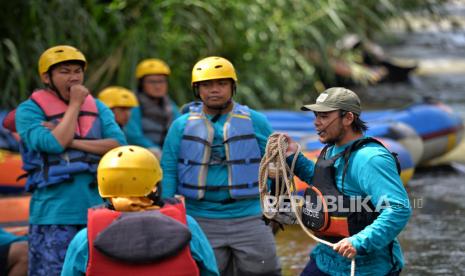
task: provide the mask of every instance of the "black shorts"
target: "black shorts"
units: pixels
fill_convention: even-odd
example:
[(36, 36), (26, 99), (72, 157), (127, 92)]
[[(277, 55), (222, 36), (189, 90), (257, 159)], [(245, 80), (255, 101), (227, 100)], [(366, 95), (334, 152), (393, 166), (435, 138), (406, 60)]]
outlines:
[(10, 244), (5, 244), (7, 245), (1, 245), (0, 248), (0, 276), (7, 275), (8, 256), (10, 247)]

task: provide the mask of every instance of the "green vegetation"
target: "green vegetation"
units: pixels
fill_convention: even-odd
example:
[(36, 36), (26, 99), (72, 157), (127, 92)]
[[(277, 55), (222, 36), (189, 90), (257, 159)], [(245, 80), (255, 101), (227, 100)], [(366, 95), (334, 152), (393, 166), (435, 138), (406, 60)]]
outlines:
[(71, 44), (84, 52), (89, 62), (86, 84), (95, 93), (109, 85), (120, 85), (135, 89), (134, 73), (136, 65), (142, 58), (155, 57), (166, 60), (173, 72), (170, 81), (172, 96), (180, 105), (193, 98), (190, 88), (190, 74), (193, 64), (199, 59), (209, 55), (219, 55), (228, 58), (235, 64), (239, 79), (238, 99), (256, 108), (294, 107), (314, 96), (321, 84), (321, 79), (331, 80), (334, 74), (330, 64), (331, 58), (354, 59), (352, 55), (335, 50), (336, 41), (346, 34), (354, 33), (362, 37), (370, 37), (382, 30), (387, 19), (424, 5), (424, 1), (416, 0), (322, 0), (318, 1), (300, 0), (248, 0), (228, 1), (206, 0), (118, 0), (108, 1), (84, 0), (19, 1), (2, 1), (0, 35), (0, 107), (9, 108), (28, 97), (33, 89), (41, 86), (37, 70), (37, 59), (46, 48), (60, 44)]

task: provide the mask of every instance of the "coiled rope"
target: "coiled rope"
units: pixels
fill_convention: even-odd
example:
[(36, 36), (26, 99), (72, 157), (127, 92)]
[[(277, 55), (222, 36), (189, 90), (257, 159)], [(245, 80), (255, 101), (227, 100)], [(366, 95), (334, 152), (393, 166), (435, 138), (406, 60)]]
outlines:
[[(259, 169), (259, 186), (261, 207), (264, 216), (270, 220), (277, 219), (279, 222), (279, 212), (284, 206), (279, 205), (285, 202), (281, 197), (289, 198), (292, 211), (299, 225), (306, 234), (314, 240), (328, 246), (332, 247), (334, 244), (315, 236), (303, 223), (301, 218), (302, 204), (296, 205), (297, 191), (294, 181), (294, 169), (298, 156), (301, 151), (301, 147), (299, 144), (290, 167), (286, 164), (286, 152), (289, 145), (287, 137), (281, 133), (273, 133), (268, 139), (264, 156), (261, 161)], [(267, 180), (270, 174), (270, 166), (274, 167), (275, 189), (273, 196), (268, 186)], [(351, 276), (355, 276), (355, 256), (351, 262)], [(272, 196), (276, 197), (272, 204), (269, 200)], [(281, 184), (281, 178), (285, 184)]]

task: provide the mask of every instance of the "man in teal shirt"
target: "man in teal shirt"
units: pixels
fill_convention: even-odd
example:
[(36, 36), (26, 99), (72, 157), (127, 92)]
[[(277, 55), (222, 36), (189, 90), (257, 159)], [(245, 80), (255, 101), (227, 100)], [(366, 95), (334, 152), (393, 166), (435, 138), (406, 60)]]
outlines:
[(178, 108), (174, 102), (169, 96), (169, 85), (168, 81), (171, 71), (168, 65), (162, 60), (152, 58), (141, 61), (136, 68), (136, 78), (138, 82), (137, 92), (136, 94), (140, 105), (132, 109), (129, 122), (125, 127), (125, 131), (129, 144), (138, 145), (149, 149), (160, 157), (162, 147), (169, 127), (174, 120), (180, 116)]
[(198, 105), (191, 105), (188, 113), (181, 116), (171, 126), (164, 144), (162, 158), (162, 166), (165, 175), (163, 181), (163, 197), (171, 197), (179, 193), (186, 198), (187, 213), (195, 218), (202, 228), (214, 249), (220, 273), (224, 276), (234, 272), (240, 275), (280, 275), (280, 264), (276, 255), (275, 242), (271, 230), (261, 218), (258, 185), (258, 177), (259, 163), (265, 150), (267, 139), (272, 130), (265, 116), (232, 100), (236, 87), (237, 78), (233, 65), (226, 59), (219, 57), (209, 57), (199, 61), (192, 70), (192, 85), (196, 96), (202, 103)]
[(126, 143), (124, 134), (116, 123), (112, 112), (102, 103), (91, 96), (88, 89), (83, 84), (87, 62), (83, 54), (76, 48), (65, 45), (59, 45), (46, 50), (39, 59), (39, 72), (46, 89), (34, 91), (30, 98), (19, 105), (15, 117), (17, 131), (21, 138), (21, 151), (23, 162), (23, 167), (28, 174), (26, 188), (32, 195), (30, 206), (29, 249), (29, 275), (56, 275), (60, 273), (67, 246), (75, 234), (87, 224), (87, 208), (102, 203), (95, 184), (95, 172), (100, 156), (113, 148)]
[[(316, 185), (325, 182), (337, 187), (338, 193), (348, 196), (368, 198), (373, 206), (379, 210), (379, 215), (372, 220), (366, 219), (369, 215), (364, 213), (359, 221), (370, 221), (364, 224), (358, 223), (349, 226), (349, 233), (352, 226), (361, 230), (344, 238), (344, 234), (335, 240), (333, 248), (323, 244), (318, 244), (311, 253), (311, 259), (301, 275), (349, 275), (351, 267), (351, 258), (355, 258), (356, 270), (356, 275), (399, 275), (404, 263), (400, 245), (396, 238), (408, 222), (411, 212), (408, 197), (398, 174), (395, 160), (389, 151), (381, 145), (372, 141), (351, 152), (349, 158), (338, 155), (353, 145), (367, 138), (362, 134), (367, 128), (365, 124), (360, 118), (361, 109), (359, 97), (353, 92), (347, 89), (338, 87), (326, 90), (318, 97), (315, 104), (302, 106), (302, 110), (312, 111), (317, 115), (314, 123), (321, 142), (329, 146), (316, 164), (299, 154), (295, 168), (295, 174), (302, 180), (310, 184)], [(335, 174), (332, 179), (321, 177), (324, 163), (334, 161)], [(297, 144), (290, 139), (287, 161), (290, 165), (297, 149)], [(335, 239), (322, 229), (319, 235), (325, 239)]]
[[(124, 276), (128, 272), (137, 275), (193, 275), (214, 276), (219, 275), (217, 268), (213, 251), (207, 239), (196, 221), (186, 214), (182, 203), (176, 199), (161, 200), (159, 185), (162, 178), (162, 171), (158, 161), (152, 153), (146, 149), (136, 146), (123, 146), (115, 149), (107, 153), (102, 159), (98, 168), (98, 183), (100, 195), (107, 200), (107, 205), (93, 208), (89, 210), (88, 227), (80, 231), (73, 239), (66, 253), (66, 257), (61, 275), (66, 276), (90, 274), (95, 275), (111, 275), (117, 273)], [(103, 225), (101, 221), (109, 221)]]

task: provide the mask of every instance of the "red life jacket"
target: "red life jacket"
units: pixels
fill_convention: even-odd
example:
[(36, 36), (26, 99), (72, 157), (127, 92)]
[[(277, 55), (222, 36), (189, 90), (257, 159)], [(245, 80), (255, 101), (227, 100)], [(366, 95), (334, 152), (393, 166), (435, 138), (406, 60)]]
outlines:
[[(196, 263), (191, 254), (189, 245), (185, 246), (177, 255), (165, 258), (157, 262), (142, 264), (133, 264), (119, 261), (105, 255), (97, 249), (94, 245), (95, 240), (99, 234), (113, 223), (124, 213), (111, 210), (104, 208), (99, 208), (95, 209), (89, 209), (88, 216), (88, 231), (89, 253), (89, 260), (87, 268), (86, 275), (148, 275), (177, 275), (190, 276), (199, 275), (199, 270)], [(159, 212), (162, 214), (178, 221), (185, 225), (187, 225), (185, 209), (181, 202), (173, 205), (167, 204), (162, 208), (156, 211), (146, 211), (142, 213), (149, 214), (152, 212)], [(143, 235), (143, 233), (134, 233), (134, 235)]]
[[(56, 120), (61, 121), (68, 107), (68, 105), (53, 92), (49, 90), (45, 90), (41, 89), (33, 92), (30, 98), (33, 101), (40, 107), (45, 114), (47, 122)], [(86, 138), (95, 138), (93, 137), (88, 137), (96, 119), (98, 119), (98, 110), (94, 98), (90, 95), (88, 95), (81, 107), (77, 126), (75, 132), (77, 137)], [(15, 124), (15, 118), (16, 108), (8, 113), (3, 122), (3, 126), (13, 132), (17, 132)]]
[[(62, 100), (57, 97), (57, 95), (49, 90), (38, 90), (31, 95), (31, 99), (44, 111), (47, 121), (52, 121), (56, 120), (61, 121), (65, 113), (69, 106)], [(98, 112), (95, 100), (91, 95), (88, 95), (85, 100), (81, 107), (79, 114), (78, 121), (75, 132), (76, 136), (82, 138), (101, 138), (99, 137), (91, 137), (95, 136), (90, 132), (94, 125), (95, 120), (98, 120)]]

